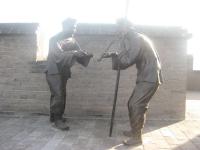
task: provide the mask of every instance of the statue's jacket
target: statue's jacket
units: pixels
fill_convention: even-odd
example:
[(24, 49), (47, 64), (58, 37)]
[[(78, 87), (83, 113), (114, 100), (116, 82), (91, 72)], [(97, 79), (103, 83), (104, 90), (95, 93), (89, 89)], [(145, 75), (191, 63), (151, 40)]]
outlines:
[(161, 71), (161, 65), (159, 57), (157, 52), (153, 46), (151, 41), (145, 36), (132, 30), (126, 34), (122, 39), (120, 43), (120, 47), (122, 51), (119, 53), (118, 57), (113, 57), (113, 69), (117, 70), (117, 65), (121, 69), (125, 69), (133, 65), (134, 64), (136, 64), (137, 72), (137, 78), (136, 83), (141, 82), (151, 82), (153, 83), (158, 82), (160, 85), (163, 81)]
[(62, 33), (62, 32), (52, 37), (49, 42), (49, 51), (47, 59), (47, 64), (45, 72), (48, 74), (61, 74), (65, 76), (66, 78), (70, 78), (71, 76), (71, 67), (73, 66), (75, 62), (77, 62), (86, 67), (88, 64), (91, 57), (89, 57), (86, 53), (84, 57), (80, 58), (75, 57), (73, 49), (74, 50), (80, 50), (80, 48), (76, 41), (74, 42), (69, 42), (66, 44), (65, 45), (65, 50), (63, 51), (59, 48), (58, 43), (61, 40), (71, 37), (71, 34), (69, 33)]

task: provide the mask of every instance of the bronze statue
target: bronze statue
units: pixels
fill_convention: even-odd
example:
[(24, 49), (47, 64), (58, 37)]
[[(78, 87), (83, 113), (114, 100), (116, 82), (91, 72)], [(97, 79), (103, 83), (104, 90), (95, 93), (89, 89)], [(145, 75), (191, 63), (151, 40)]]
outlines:
[(55, 123), (55, 127), (62, 130), (69, 130), (69, 128), (67, 124), (66, 125), (66, 120), (63, 116), (65, 110), (66, 98), (66, 89), (67, 81), (71, 76), (71, 72), (70, 68), (72, 67), (75, 62), (77, 62), (81, 64), (86, 67), (89, 63), (90, 59), (93, 55), (88, 53), (85, 51), (81, 50), (79, 45), (76, 40), (75, 41), (74, 34), (76, 21), (75, 19), (67, 18), (63, 24), (63, 31), (52, 37), (49, 42), (49, 51), (47, 61), (46, 76), (47, 82), (49, 86), (51, 94), (50, 101), (50, 122)]
[(128, 104), (129, 117), (131, 129), (131, 131), (124, 131), (124, 135), (131, 138), (122, 142), (126, 145), (132, 145), (136, 146), (137, 145), (142, 144), (142, 130), (145, 122), (146, 112), (148, 108), (149, 102), (150, 100), (157, 90), (160, 84), (162, 83), (161, 66), (158, 54), (154, 48), (151, 41), (146, 36), (135, 31), (131, 23), (126, 19), (119, 19), (117, 22), (117, 26), (119, 31), (120, 41), (120, 47), (121, 53), (113, 52), (105, 52), (101, 57), (106, 58), (112, 57), (113, 68), (114, 70), (121, 69), (125, 69), (135, 64), (137, 69), (137, 76), (136, 85), (129, 99)]

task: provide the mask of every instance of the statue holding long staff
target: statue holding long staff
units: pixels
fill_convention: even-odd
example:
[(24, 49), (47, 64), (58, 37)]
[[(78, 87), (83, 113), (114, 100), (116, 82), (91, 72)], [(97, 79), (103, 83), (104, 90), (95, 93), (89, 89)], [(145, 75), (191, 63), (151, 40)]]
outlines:
[[(123, 141), (124, 145), (130, 145), (134, 146), (142, 144), (142, 131), (144, 126), (146, 115), (148, 108), (150, 100), (157, 90), (159, 86), (162, 82), (161, 67), (160, 59), (156, 50), (153, 46), (153, 44), (150, 39), (146, 36), (137, 32), (133, 27), (132, 23), (127, 20), (128, 19), (123, 18), (118, 20), (117, 23), (118, 29), (122, 38), (121, 37), (120, 43), (120, 47), (121, 53), (113, 52), (105, 52), (102, 58), (107, 58), (111, 57), (113, 65), (112, 65), (114, 70), (118, 70), (118, 76), (120, 75), (119, 70), (122, 69), (126, 69), (131, 66), (135, 64), (137, 69), (137, 74), (136, 85), (129, 99), (128, 104), (129, 118), (131, 129), (130, 131), (124, 131), (124, 135), (130, 137), (128, 140)], [(115, 90), (115, 98), (119, 90)], [(115, 110), (116, 103), (115, 101), (113, 107)], [(111, 119), (114, 120), (114, 114)], [(116, 83), (118, 84), (119, 76)], [(111, 127), (114, 124), (111, 122)], [(110, 132), (112, 135), (112, 128)], [(117, 89), (118, 85), (116, 85), (116, 89)], [(116, 102), (116, 97), (115, 100)]]

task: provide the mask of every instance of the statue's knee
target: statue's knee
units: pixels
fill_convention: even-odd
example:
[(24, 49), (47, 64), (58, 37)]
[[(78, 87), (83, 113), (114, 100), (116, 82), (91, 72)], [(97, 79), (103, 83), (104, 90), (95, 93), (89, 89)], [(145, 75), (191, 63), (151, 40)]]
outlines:
[(147, 110), (147, 108), (145, 107), (138, 107), (138, 113), (141, 114), (145, 114)]
[(148, 108), (139, 106), (135, 105), (132, 105), (134, 106), (129, 105), (129, 113), (136, 115), (145, 114), (147, 110), (147, 109)]

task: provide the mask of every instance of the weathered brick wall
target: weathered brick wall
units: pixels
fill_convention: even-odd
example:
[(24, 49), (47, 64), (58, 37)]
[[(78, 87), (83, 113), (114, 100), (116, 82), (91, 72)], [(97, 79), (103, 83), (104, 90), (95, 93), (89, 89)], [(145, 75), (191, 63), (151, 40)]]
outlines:
[(47, 98), (48, 96), (46, 85), (44, 79), (43, 74), (35, 74), (31, 72), (31, 66), (32, 62), (36, 60), (36, 51), (37, 47), (35, 30), (37, 29), (37, 24), (0, 24), (0, 84), (0, 111), (37, 111), (41, 112), (41, 111), (45, 112), (49, 109), (42, 108), (47, 104), (48, 101), (43, 102), (44, 97), (45, 93), (41, 92), (45, 89)]
[[(36, 54), (36, 50), (35, 35), (31, 34), (25, 36), (1, 35), (1, 42), (0, 46), (5, 47), (11, 47), (7, 50), (3, 48), (0, 49), (1, 57), (1, 65), (0, 78), (2, 79), (0, 84), (1, 92), (0, 111), (26, 111), (38, 113), (48, 113), (49, 109), (49, 99), (50, 93), (45, 79), (45, 75), (40, 72), (41, 68), (34, 64), (31, 64)], [(167, 28), (141, 27), (137, 27), (137, 30), (145, 33), (153, 40), (154, 44), (158, 51), (162, 62), (163, 72), (165, 82), (158, 91), (151, 101), (148, 116), (149, 114), (149, 119), (183, 119), (185, 115), (186, 72), (186, 39), (187, 35), (186, 32), (178, 28)], [(111, 60), (106, 59), (99, 63), (92, 60), (87, 68), (85, 68), (77, 64), (72, 69), (72, 78), (68, 81), (67, 92), (67, 96), (66, 115), (75, 117), (80, 116), (94, 117), (95, 116), (109, 117), (112, 109), (115, 82), (116, 78), (116, 72), (111, 69)], [(114, 28), (110, 25), (81, 25), (78, 29), (77, 38), (82, 48), (94, 53), (98, 57), (105, 49), (108, 44), (114, 37)], [(118, 101), (117, 102), (117, 117), (127, 118), (127, 102), (135, 84), (136, 72), (135, 65), (127, 70), (121, 72)]]
[(200, 91), (200, 70), (193, 70), (193, 57), (192, 55), (188, 55), (187, 63), (188, 67), (186, 68), (188, 68), (187, 73), (187, 78), (188, 76), (187, 81), (187, 90), (194, 91)]

